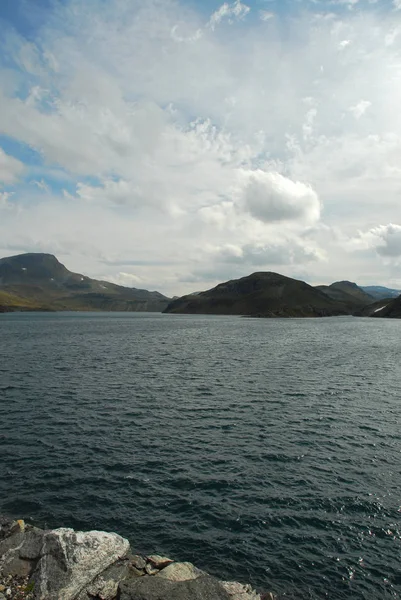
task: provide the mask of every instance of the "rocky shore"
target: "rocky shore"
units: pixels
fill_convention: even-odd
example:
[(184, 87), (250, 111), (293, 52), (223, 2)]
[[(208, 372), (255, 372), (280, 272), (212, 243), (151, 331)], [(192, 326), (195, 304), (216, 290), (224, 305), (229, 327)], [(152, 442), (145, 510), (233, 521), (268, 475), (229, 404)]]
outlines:
[(258, 594), (251, 586), (233, 582), (221, 581), (187, 562), (177, 562), (169, 558), (157, 555), (144, 556), (134, 553), (128, 541), (117, 534), (100, 531), (79, 532), (66, 528), (43, 530), (27, 524), (23, 521), (0, 517), (0, 600), (200, 600), (275, 600), (272, 594)]

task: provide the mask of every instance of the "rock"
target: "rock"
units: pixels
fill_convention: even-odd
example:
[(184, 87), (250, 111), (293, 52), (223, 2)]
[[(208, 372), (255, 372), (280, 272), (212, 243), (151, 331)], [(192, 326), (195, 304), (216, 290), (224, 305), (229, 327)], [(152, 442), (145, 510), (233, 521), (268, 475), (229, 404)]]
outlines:
[(172, 559), (158, 555), (149, 555), (151, 556), (147, 556), (147, 560), (156, 568), (160, 570), (161, 569), (163, 569), (170, 564), (174, 562)]
[(3, 576), (9, 575), (14, 576), (29, 576), (33, 570), (34, 564), (31, 560), (25, 560), (20, 558), (20, 552), (25, 540), (25, 534), (21, 532), (15, 533), (9, 533), (14, 529), (12, 528), (8, 530), (8, 536), (0, 542), (0, 571)]
[(0, 584), (0, 593), (2, 593), (6, 588), (5, 586)]
[(228, 582), (220, 581), (221, 584), (231, 597), (231, 600), (261, 600), (261, 596), (248, 584), (244, 585), (240, 583), (236, 582)]
[(2, 593), (0, 593), (0, 600), (6, 600), (6, 596)]
[(43, 542), (44, 531), (43, 530), (32, 527), (25, 535), (23, 543), (19, 552), (19, 557), (23, 559), (34, 560), (38, 559), (40, 557), (42, 548)]
[(114, 563), (93, 580), (90, 585), (83, 590), (81, 592), (76, 598), (76, 600), (88, 600), (88, 596), (94, 597), (93, 595), (96, 590), (95, 597), (102, 598), (103, 595), (111, 595), (118, 585), (119, 582), (130, 576), (130, 569), (129, 560), (124, 558)]
[(192, 563), (186, 562), (181, 563), (177, 562), (172, 563), (157, 573), (156, 577), (167, 579), (171, 581), (184, 581), (193, 580), (198, 578), (202, 575), (205, 575), (205, 573), (199, 569), (195, 567)]
[(132, 557), (131, 562), (133, 566), (140, 570), (143, 569), (145, 569), (146, 565), (146, 561), (145, 560), (142, 556), (138, 555), (136, 555)]
[(145, 570), (141, 570), (136, 568), (135, 566), (131, 565), (130, 568), (130, 575), (134, 577), (141, 577), (145, 575)]
[(119, 600), (226, 600), (230, 600), (230, 596), (217, 580), (207, 574), (194, 579), (183, 581), (172, 581), (158, 576), (152, 577), (146, 577), (131, 581), (127, 581), (120, 584), (119, 594), (120, 592)]
[[(18, 533), (24, 530), (25, 526), (24, 521), (20, 520), (16, 521), (5, 517), (0, 517), (0, 540), (4, 539), (15, 533)], [(21, 527), (23, 523), (23, 528)]]
[(63, 528), (44, 532), (43, 545), (40, 559), (33, 575), (35, 584), (35, 600), (72, 600), (101, 573), (114, 562), (126, 555), (129, 550), (129, 542), (116, 534), (97, 531), (83, 532), (74, 532), (74, 530)]
[(101, 600), (113, 600), (117, 597), (118, 587), (118, 582), (112, 579), (104, 580), (101, 576), (97, 578), (96, 582), (90, 585), (87, 589), (87, 594), (95, 598), (99, 598)]
[(147, 563), (145, 569), (146, 573), (151, 576), (156, 574), (159, 573), (159, 569), (153, 567), (151, 563)]

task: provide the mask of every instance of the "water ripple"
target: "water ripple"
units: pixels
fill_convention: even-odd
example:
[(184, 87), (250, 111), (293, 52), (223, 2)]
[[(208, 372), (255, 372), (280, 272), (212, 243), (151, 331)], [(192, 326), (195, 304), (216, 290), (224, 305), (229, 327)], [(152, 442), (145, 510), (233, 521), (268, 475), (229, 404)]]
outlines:
[(112, 529), (130, 538), (136, 551), (161, 553), (190, 561), (223, 578), (240, 580), (289, 597), (374, 600), (400, 597), (401, 507), (400, 431), (401, 411), (400, 322), (346, 318), (311, 320), (273, 320), (115, 313), (108, 314), (1, 314), (0, 379), (0, 510), (33, 519), (38, 525)]

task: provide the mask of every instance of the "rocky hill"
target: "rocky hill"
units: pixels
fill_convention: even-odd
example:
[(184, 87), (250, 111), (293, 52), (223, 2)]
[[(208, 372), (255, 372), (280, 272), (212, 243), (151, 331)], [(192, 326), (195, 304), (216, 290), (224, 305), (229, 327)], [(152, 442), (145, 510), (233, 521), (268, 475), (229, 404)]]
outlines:
[(168, 298), (157, 292), (119, 286), (106, 281), (99, 281), (80, 274), (71, 272), (51, 254), (29, 253), (0, 259), (0, 311), (17, 310), (83, 310), (130, 311), (162, 312), (169, 302)]
[(328, 286), (324, 285), (316, 286), (316, 288), (324, 293), (334, 300), (339, 301), (347, 307), (351, 313), (358, 309), (374, 302), (375, 298), (361, 288), (355, 283), (347, 281), (339, 281)]
[(349, 314), (348, 308), (342, 303), (330, 297), (321, 291), (301, 281), (270, 272), (258, 272), (245, 277), (220, 284), (214, 288), (194, 295), (188, 295), (172, 301), (163, 312), (172, 313), (211, 314), (221, 314), (266, 317), (311, 317)]

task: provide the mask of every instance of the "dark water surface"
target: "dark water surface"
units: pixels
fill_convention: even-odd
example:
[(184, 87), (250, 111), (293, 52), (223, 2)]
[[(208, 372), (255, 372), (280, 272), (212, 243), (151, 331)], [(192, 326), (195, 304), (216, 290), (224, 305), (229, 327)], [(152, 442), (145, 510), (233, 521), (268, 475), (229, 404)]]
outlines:
[(0, 511), (32, 519), (40, 525), (114, 530), (128, 537), (137, 551), (161, 553), (192, 562), (221, 577), (252, 583), (259, 588), (304, 598), (397, 598), (401, 596), (401, 321), (343, 318), (308, 320), (268, 320), (122, 313), (118, 314), (0, 314)]

